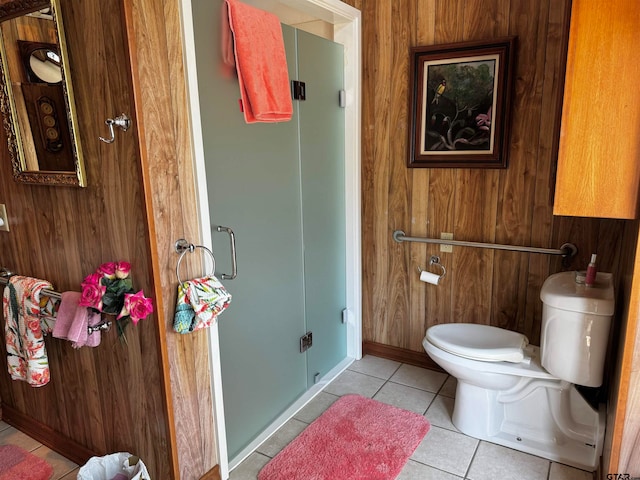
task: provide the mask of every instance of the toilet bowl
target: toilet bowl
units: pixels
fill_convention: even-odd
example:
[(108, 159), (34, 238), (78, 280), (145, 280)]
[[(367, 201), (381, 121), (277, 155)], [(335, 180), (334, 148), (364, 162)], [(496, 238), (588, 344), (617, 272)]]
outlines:
[(605, 423), (604, 407), (593, 408), (573, 385), (579, 381), (582, 385), (597, 386), (601, 384), (608, 334), (613, 308), (612, 274), (598, 273), (596, 288), (575, 283), (575, 272), (563, 272), (547, 278), (541, 292), (543, 307), (541, 347), (531, 345), (523, 334), (491, 326), (467, 323), (441, 324), (428, 328), (422, 344), (430, 357), (458, 381), (452, 421), (458, 430), (468, 435), (590, 471), (597, 469), (603, 446)]

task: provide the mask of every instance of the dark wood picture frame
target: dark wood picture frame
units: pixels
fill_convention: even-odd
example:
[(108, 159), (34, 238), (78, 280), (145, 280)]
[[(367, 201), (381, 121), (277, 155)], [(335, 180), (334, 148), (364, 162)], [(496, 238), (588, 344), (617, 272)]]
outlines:
[(488, 41), (478, 41), (411, 48), (410, 106), (410, 130), (408, 166), (428, 168), (507, 168), (508, 155), (509, 121), (516, 37), (507, 37)]

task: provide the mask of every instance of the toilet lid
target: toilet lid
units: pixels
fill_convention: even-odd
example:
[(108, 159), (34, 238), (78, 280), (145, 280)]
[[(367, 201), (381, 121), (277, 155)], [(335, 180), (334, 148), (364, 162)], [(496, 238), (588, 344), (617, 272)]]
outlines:
[(476, 360), (497, 362), (502, 361), (517, 363), (522, 362), (525, 357), (523, 350), (529, 343), (527, 337), (519, 333), (493, 326), (465, 323), (438, 324), (427, 329), (426, 337), (428, 341), (437, 347), (452, 354)]

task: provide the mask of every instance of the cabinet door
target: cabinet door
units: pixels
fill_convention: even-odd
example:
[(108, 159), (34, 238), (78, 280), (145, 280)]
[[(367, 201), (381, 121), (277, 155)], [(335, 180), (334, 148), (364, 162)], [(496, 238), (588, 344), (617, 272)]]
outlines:
[(640, 47), (640, 11), (637, 0), (620, 0), (604, 3), (597, 0), (573, 0), (570, 33), (554, 209), (555, 215), (619, 218), (636, 218), (638, 213), (638, 190), (640, 171), (640, 65), (637, 58)]

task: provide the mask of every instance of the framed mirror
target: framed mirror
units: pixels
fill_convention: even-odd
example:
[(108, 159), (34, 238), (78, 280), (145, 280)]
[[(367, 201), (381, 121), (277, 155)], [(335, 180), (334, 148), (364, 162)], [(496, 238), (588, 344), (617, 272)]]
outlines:
[(73, 92), (68, 65), (68, 57), (59, 0), (0, 0), (0, 107), (16, 182), (44, 185), (77, 186), (84, 187), (86, 182), (81, 146), (79, 140)]

